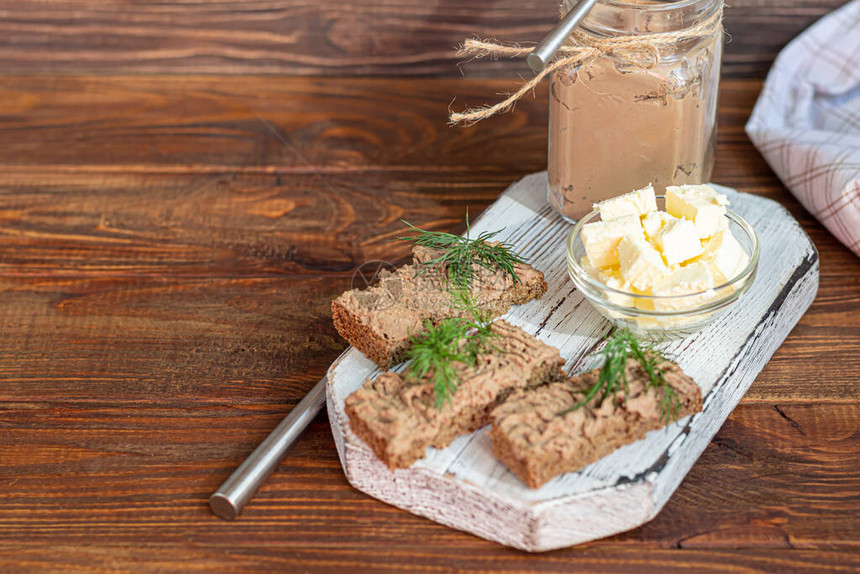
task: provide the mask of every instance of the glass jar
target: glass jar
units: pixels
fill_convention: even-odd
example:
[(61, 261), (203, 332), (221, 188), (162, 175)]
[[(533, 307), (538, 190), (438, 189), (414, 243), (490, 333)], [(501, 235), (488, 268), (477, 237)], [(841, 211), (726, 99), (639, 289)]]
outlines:
[[(566, 219), (575, 220), (590, 212), (593, 203), (652, 184), (659, 195), (667, 186), (708, 182), (713, 168), (719, 74), (722, 50), (722, 25), (718, 22), (703, 35), (671, 42), (661, 48), (659, 57), (652, 57), (653, 66), (648, 67), (606, 54), (558, 69), (551, 79), (548, 164), (550, 204)], [(599, 0), (578, 28), (586, 36), (597, 39), (634, 35), (647, 43), (649, 35), (688, 31), (721, 13), (723, 0)], [(563, 8), (569, 9), (574, 0), (565, 0)]]

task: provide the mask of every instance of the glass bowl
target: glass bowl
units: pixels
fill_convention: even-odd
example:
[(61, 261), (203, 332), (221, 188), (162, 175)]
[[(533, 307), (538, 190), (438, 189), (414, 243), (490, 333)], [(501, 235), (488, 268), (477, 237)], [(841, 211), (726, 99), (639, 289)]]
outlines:
[(580, 262), (586, 253), (582, 242), (581, 231), (584, 225), (600, 220), (599, 211), (593, 211), (578, 221), (568, 236), (566, 250), (569, 276), (593, 307), (617, 327), (629, 329), (637, 337), (651, 341), (664, 341), (682, 338), (697, 332), (723, 313), (747, 291), (755, 279), (760, 253), (759, 239), (753, 229), (738, 213), (728, 210), (725, 216), (728, 221), (728, 228), (749, 258), (749, 262), (744, 269), (724, 283), (704, 291), (676, 296), (641, 295), (615, 289), (589, 274)]

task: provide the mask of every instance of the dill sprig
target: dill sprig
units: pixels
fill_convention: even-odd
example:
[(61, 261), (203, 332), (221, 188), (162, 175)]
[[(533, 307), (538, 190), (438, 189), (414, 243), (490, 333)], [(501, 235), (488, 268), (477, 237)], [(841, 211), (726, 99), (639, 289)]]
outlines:
[(642, 347), (634, 335), (628, 329), (618, 329), (607, 338), (606, 344), (599, 354), (603, 356), (603, 363), (597, 382), (589, 388), (581, 401), (558, 414), (563, 415), (581, 408), (587, 404), (596, 396), (600, 395), (600, 404), (607, 397), (612, 396), (620, 390), (624, 391), (625, 399), (629, 393), (629, 384), (627, 378), (626, 366), (628, 358), (632, 358), (638, 362), (649, 377), (647, 387), (661, 389), (663, 393), (660, 404), (662, 419), (666, 425), (673, 420), (681, 406), (677, 393), (668, 383), (658, 364), (664, 359), (653, 346)]
[(412, 361), (408, 368), (408, 375), (416, 380), (420, 380), (430, 373), (433, 379), (436, 403), (436, 408), (441, 408), (445, 401), (449, 401), (461, 382), (453, 363), (458, 362), (471, 366), (476, 364), (479, 354), (487, 352), (493, 348), (489, 340), (494, 334), (491, 330), (491, 322), (476, 308), (465, 290), (459, 290), (460, 304), (469, 311), (472, 318), (455, 317), (445, 319), (435, 325), (428, 320), (424, 321), (424, 332), (411, 338), (411, 346), (406, 356)]
[(476, 364), (479, 355), (494, 348), (489, 341), (493, 334), (491, 330), (491, 314), (478, 308), (470, 292), (474, 271), (473, 266), (477, 265), (494, 272), (500, 270), (512, 278), (515, 283), (519, 281), (513, 265), (526, 262), (511, 251), (512, 244), (492, 241), (502, 230), (481, 233), (477, 238), (471, 240), (468, 214), (467, 210), (465, 237), (442, 232), (427, 231), (402, 221), (415, 234), (397, 238), (441, 253), (436, 257), (422, 263), (421, 272), (444, 269), (454, 306), (465, 316), (444, 319), (436, 324), (425, 319), (423, 333), (412, 337), (407, 357), (411, 362), (406, 375), (418, 381), (429, 374), (433, 380), (437, 408), (441, 408), (451, 397), (460, 384), (459, 374), (453, 365), (456, 361), (470, 366)]
[(513, 265), (526, 262), (512, 251), (512, 244), (493, 240), (502, 230), (480, 233), (477, 238), (471, 239), (468, 215), (468, 210), (466, 216), (466, 232), (464, 237), (448, 233), (428, 231), (401, 220), (414, 235), (398, 237), (398, 239), (408, 241), (414, 246), (421, 246), (440, 252), (439, 256), (422, 263), (425, 269), (445, 269), (450, 282), (461, 288), (470, 287), (474, 274), (473, 265), (478, 265), (492, 272), (501, 271), (510, 276), (515, 283), (519, 280)]

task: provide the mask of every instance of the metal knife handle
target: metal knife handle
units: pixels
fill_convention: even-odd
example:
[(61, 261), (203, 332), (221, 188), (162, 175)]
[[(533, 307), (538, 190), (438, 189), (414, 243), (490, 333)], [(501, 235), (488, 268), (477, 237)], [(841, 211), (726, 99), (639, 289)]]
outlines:
[(212, 511), (221, 518), (229, 520), (236, 518), (246, 504), (268, 477), (277, 467), (284, 456), (325, 404), (326, 388), (325, 376), (312, 389), (252, 453), (210, 497), (209, 502)]
[(598, 0), (581, 0), (578, 4), (572, 8), (556, 26), (549, 32), (532, 52), (528, 54), (526, 60), (531, 69), (535, 72), (540, 72), (552, 59), (565, 40)]

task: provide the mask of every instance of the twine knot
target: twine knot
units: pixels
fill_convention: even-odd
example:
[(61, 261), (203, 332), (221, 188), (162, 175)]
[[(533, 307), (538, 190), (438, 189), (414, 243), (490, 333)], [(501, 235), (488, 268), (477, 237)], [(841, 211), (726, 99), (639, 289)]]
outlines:
[[(462, 112), (450, 112), (449, 125), (471, 125), (490, 116), (508, 111), (527, 93), (535, 88), (546, 76), (563, 67), (581, 65), (601, 56), (608, 56), (621, 63), (647, 69), (652, 68), (658, 64), (666, 51), (673, 49), (681, 42), (697, 40), (713, 35), (722, 25), (722, 7), (711, 16), (693, 27), (679, 31), (641, 35), (631, 35), (603, 38), (599, 38), (576, 28), (553, 60), (532, 78), (504, 100), (493, 105), (488, 105), (468, 109)], [(490, 57), (496, 59), (500, 57), (524, 57), (533, 51), (534, 47), (522, 47), (517, 44), (506, 45), (490, 40), (476, 39), (465, 39), (456, 55), (475, 59)]]

